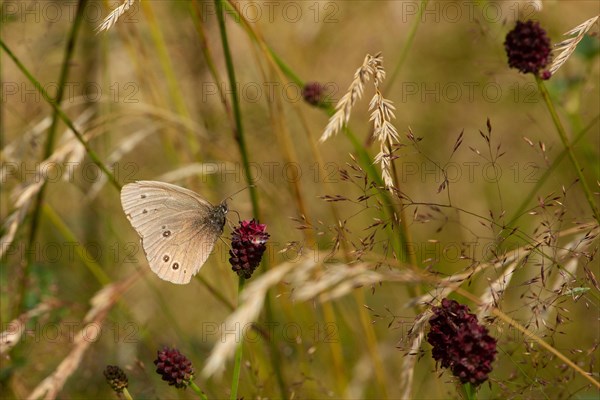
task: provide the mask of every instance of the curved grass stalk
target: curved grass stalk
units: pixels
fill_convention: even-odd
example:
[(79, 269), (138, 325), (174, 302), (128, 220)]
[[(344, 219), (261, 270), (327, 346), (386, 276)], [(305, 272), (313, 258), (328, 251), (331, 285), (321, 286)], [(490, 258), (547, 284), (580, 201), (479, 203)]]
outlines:
[[(196, 1), (191, 2), (191, 14), (202, 45), (204, 55), (210, 71), (215, 81), (220, 82), (221, 80), (208, 47), (208, 43), (205, 36), (199, 9)], [(241, 125), (241, 121), (233, 114), (230, 103), (223, 90), (222, 85), (217, 85), (219, 89), (219, 94), (225, 109), (226, 114), (231, 122), (233, 133), (241, 131), (236, 127)], [(273, 365), (278, 366), (280, 363), (277, 348), (272, 341), (267, 341), (270, 348), (269, 352)], [(282, 396), (286, 397), (286, 391), (280, 367), (275, 367), (275, 373)], [(272, 321), (272, 311), (270, 295), (267, 295), (265, 310), (268, 319)], [(251, 199), (256, 198), (255, 187), (247, 180), (248, 184), (250, 185)], [(256, 201), (253, 201), (253, 205), (255, 217), (257, 217), (260, 210), (255, 205)], [(243, 161), (247, 157), (244, 144), (241, 152)], [(263, 262), (264, 269), (268, 269), (268, 261), (266, 258)], [(246, 161), (245, 166), (245, 171), (249, 171), (248, 165)], [(236, 107), (240, 102), (235, 102)], [(244, 139), (242, 129), (242, 140)], [(238, 125), (236, 121), (240, 122), (240, 125)], [(236, 142), (238, 135), (236, 135)]]
[[(222, 0), (215, 0), (217, 18), (223, 50), (225, 58), (231, 93), (234, 120), (235, 124), (234, 130), (234, 134), (241, 156), (244, 169), (245, 178), (248, 185), (253, 210), (253, 214), (256, 219), (260, 221), (260, 211), (256, 189), (249, 165), (249, 159), (241, 115), (241, 110), (237, 88), (237, 84), (231, 51), (229, 46), (224, 16), (224, 9)], [(233, 400), (237, 399), (237, 393), (241, 368), (243, 348), (243, 340), (241, 340), (236, 350), (234, 369), (234, 375), (232, 379), (230, 398)], [(281, 368), (276, 347), (270, 341), (273, 365), (283, 397), (286, 398), (286, 392), (281, 373)], [(267, 295), (265, 310), (269, 319), (271, 316), (271, 304), (270, 297)], [(242, 291), (245, 279), (240, 278), (238, 285), (238, 294)], [(262, 262), (266, 266), (265, 261)]]
[[(149, 25), (151, 34), (161, 66), (165, 75), (170, 96), (178, 113), (185, 118), (189, 119), (190, 115), (188, 111), (175, 75), (166, 44), (164, 38), (156, 20), (152, 7), (148, 1), (141, 1), (140, 3)], [(188, 129), (186, 131), (187, 137), (187, 141), (191, 154), (197, 158), (199, 147), (192, 131)]]
[(400, 57), (390, 77), (384, 90), (384, 93), (387, 93), (393, 85), (406, 59), (415, 39), (418, 27), (421, 25), (422, 16), (427, 6), (429, 0), (422, 0), (418, 11), (416, 15), (405, 42), (404, 43), (401, 50)]
[(70, 118), (65, 113), (57, 102), (50, 97), (39, 81), (34, 77), (7, 46), (1, 38), (0, 41), (0, 46), (15, 63), (21, 71), (34, 86), (42, 96), (47, 103), (55, 110), (58, 116), (67, 126), (73, 133), (78, 141), (81, 143), (91, 160), (108, 178), (111, 184), (120, 192), (121, 187), (120, 183), (117, 181), (114, 175), (103, 163), (95, 152), (91, 148), (84, 138), (82, 133), (76, 128)]
[[(234, 368), (231, 387), (230, 400), (237, 400), (237, 396), (239, 384), (239, 379), (241, 371), (242, 360), (243, 352), (243, 338), (241, 338), (236, 350), (234, 362)], [(242, 291), (244, 286), (245, 280), (243, 277), (239, 277), (238, 290), (238, 296)]]
[[(527, 208), (528, 205), (535, 196), (537, 192), (552, 174), (555, 169), (559, 166), (561, 162), (567, 155), (568, 150), (566, 148), (561, 151), (552, 164), (537, 181), (532, 189), (523, 200), (510, 220), (507, 226), (512, 226)], [(577, 144), (593, 126), (597, 123), (600, 118), (600, 116), (596, 116), (586, 127), (579, 132), (572, 142), (572, 146)]]
[[(342, 393), (347, 384), (346, 376), (342, 373), (346, 363), (344, 359), (343, 350), (340, 341), (328, 341), (327, 345), (329, 346), (338, 393)], [(299, 119), (302, 122), (307, 141), (310, 145), (310, 149), (314, 160), (319, 171), (319, 177), (324, 171), (321, 170), (325, 164), (305, 122), (302, 113), (298, 112)], [(330, 302), (320, 301), (319, 306), (322, 311), (322, 317), (326, 326), (338, 326), (338, 320), (335, 310)], [(285, 132), (281, 140), (286, 150), (287, 159), (297, 163), (298, 160), (289, 136), (289, 131), (283, 129), (285, 124), (280, 128), (274, 126), (274, 132), (278, 133)], [(296, 181), (294, 189), (297, 204), (301, 214), (307, 217), (309, 224), (310, 219), (305, 209), (302, 192)], [(285, 75), (282, 70), (277, 64), (273, 62), (272, 58), (266, 53), (267, 58), (275, 70), (281, 82), (283, 82)], [(309, 248), (315, 248), (315, 236), (311, 234), (312, 230), (303, 230)], [(343, 254), (348, 262), (350, 259), (349, 252), (346, 241), (342, 239), (341, 244)], [(335, 221), (341, 220), (336, 207), (335, 203), (330, 203), (331, 211)], [(322, 181), (326, 188), (330, 188), (329, 182), (326, 180)], [(296, 78), (295, 83), (302, 87), (302, 82)], [(260, 46), (263, 51), (264, 53), (264, 46)], [(275, 114), (271, 113), (273, 120)], [(297, 112), (299, 107), (294, 107)], [(283, 114), (282, 110), (279, 114)]]
[(572, 145), (569, 142), (566, 132), (551, 100), (550, 95), (542, 79), (536, 75), (535, 77), (538, 88), (546, 104), (560, 138), (573, 166), (578, 178), (581, 183), (584, 193), (595, 219), (600, 223), (600, 213), (593, 194), (590, 189), (577, 159), (573, 151)]
[[(397, 221), (395, 207), (389, 192), (383, 188), (384, 185), (380, 175), (375, 168), (371, 158), (360, 142), (353, 134), (349, 128), (345, 127), (344, 131), (351, 142), (358, 156), (361, 165), (367, 172), (369, 176), (379, 187), (379, 192), (383, 201), (385, 211), (387, 218), (391, 221)], [(361, 316), (360, 320), (367, 340), (367, 347), (372, 360), (375, 366), (376, 377), (381, 388), (381, 395), (386, 394), (385, 385), (385, 377), (383, 365), (381, 359), (378, 354), (376, 338), (365, 308), (360, 306), (364, 302), (358, 293), (353, 293), (358, 306), (358, 312)], [(230, 11), (236, 16), (235, 20), (240, 22), (242, 26), (254, 41), (260, 46), (267, 57), (272, 60), (287, 77), (302, 87), (303, 85), (302, 81), (276, 54), (273, 50), (269, 48), (238, 11), (235, 4), (225, 3)], [(402, 239), (406, 237), (400, 228), (399, 234), (390, 227), (387, 227), (388, 235), (391, 239), (392, 247), (400, 259), (404, 260), (409, 253), (406, 240)], [(331, 116), (334, 113), (333, 108), (330, 106), (323, 109)]]
[(244, 169), (245, 180), (249, 186), (249, 190), (254, 216), (258, 221), (260, 218), (260, 209), (258, 203), (257, 191), (249, 167), (249, 159), (245, 135), (243, 128), (237, 83), (232, 57), (227, 37), (226, 28), (223, 13), (224, 13), (222, 0), (215, 0), (223, 50), (225, 58), (228, 76), (231, 89), (231, 95), (235, 127), (233, 132), (240, 152)]
[[(492, 307), (491, 313), (505, 322), (512, 327), (524, 334), (524, 336), (533, 340), (539, 345), (554, 355), (568, 366), (590, 382), (594, 386), (598, 389), (600, 389), (600, 382), (593, 378), (592, 374), (588, 373), (563, 354), (527, 328), (522, 325), (496, 307)], [(471, 300), (476, 304), (480, 305), (482, 300), (461, 288), (457, 288), (457, 293)]]
[[(62, 101), (64, 93), (65, 85), (70, 69), (70, 61), (73, 55), (78, 36), (79, 29), (83, 20), (83, 11), (88, 0), (81, 0), (78, 4), (77, 11), (69, 35), (66, 45), (63, 57), (63, 61), (60, 73), (56, 97), (53, 101), (58, 106)], [(42, 204), (45, 196), (46, 182), (44, 182), (38, 193), (34, 202), (33, 212), (27, 246), (31, 248), (36, 238), (40, 220)], [(27, 279), (32, 261), (32, 251), (27, 251), (28, 256), (17, 284), (19, 293), (15, 303), (15, 315), (19, 315), (22, 311), (24, 306)], [(43, 159), (47, 159), (52, 154), (58, 122), (60, 116), (57, 108), (55, 108), (45, 145)], [(27, 77), (33, 82), (34, 78), (0, 39), (3, 48)], [(45, 91), (37, 80), (34, 85), (41, 91)]]
[(86, 255), (83, 247), (72, 231), (63, 220), (55, 211), (52, 207), (46, 205), (42, 207), (45, 217), (49, 220), (68, 243), (74, 243), (78, 244), (74, 248), (74, 254), (78, 256), (90, 272), (96, 279), (101, 286), (109, 284), (111, 280), (100, 264)]

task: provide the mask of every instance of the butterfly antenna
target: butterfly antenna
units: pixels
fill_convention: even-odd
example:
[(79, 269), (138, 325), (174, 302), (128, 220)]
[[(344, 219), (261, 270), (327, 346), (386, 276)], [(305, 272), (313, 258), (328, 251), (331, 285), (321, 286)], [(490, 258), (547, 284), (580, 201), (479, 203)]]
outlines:
[[(225, 200), (232, 199), (233, 197), (234, 196), (243, 191), (252, 187), (255, 187), (255, 185), (247, 185), (247, 186), (235, 192), (229, 196), (224, 199)], [(239, 214), (238, 215), (239, 217)]]

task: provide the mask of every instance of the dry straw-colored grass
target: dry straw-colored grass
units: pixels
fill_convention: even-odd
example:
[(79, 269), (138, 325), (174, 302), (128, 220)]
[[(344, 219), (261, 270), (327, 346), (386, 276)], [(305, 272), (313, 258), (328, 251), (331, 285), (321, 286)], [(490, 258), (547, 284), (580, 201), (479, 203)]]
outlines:
[(555, 74), (558, 69), (568, 60), (575, 50), (580, 41), (584, 38), (586, 34), (599, 19), (600, 15), (598, 15), (587, 20), (564, 34), (564, 36), (573, 36), (570, 38), (566, 39), (561, 42), (554, 45), (554, 49), (553, 51), (556, 55), (549, 69), (552, 74)]
[(123, 4), (122, 4), (116, 8), (104, 19), (100, 25), (96, 27), (96, 32), (100, 33), (100, 32), (108, 30), (115, 25), (119, 18), (134, 4), (135, 0), (124, 0)]
[(140, 275), (134, 274), (120, 282), (109, 284), (93, 295), (90, 301), (91, 307), (85, 316), (82, 322), (82, 329), (74, 333), (72, 348), (69, 353), (51, 374), (40, 382), (27, 397), (28, 400), (35, 400), (40, 399), (49, 400), (56, 399), (63, 388), (67, 380), (77, 371), (86, 352), (99, 338), (99, 335), (102, 331), (102, 326), (109, 312), (121, 297), (135, 282)]
[(380, 142), (380, 152), (374, 157), (374, 162), (380, 164), (382, 177), (386, 188), (392, 189), (394, 185), (391, 168), (392, 160), (392, 149), (399, 139), (398, 133), (392, 122), (395, 117), (394, 112), (395, 108), (392, 101), (383, 97), (381, 86), (386, 74), (383, 64), (383, 58), (380, 52), (374, 56), (367, 54), (361, 66), (355, 71), (354, 78), (345, 94), (341, 97), (336, 106), (336, 111), (329, 121), (320, 138), (320, 142), (324, 142), (339, 132), (349, 121), (352, 109), (357, 101), (362, 97), (365, 84), (372, 79), (375, 93), (369, 104), (370, 119), (373, 123), (374, 131), (373, 136)]

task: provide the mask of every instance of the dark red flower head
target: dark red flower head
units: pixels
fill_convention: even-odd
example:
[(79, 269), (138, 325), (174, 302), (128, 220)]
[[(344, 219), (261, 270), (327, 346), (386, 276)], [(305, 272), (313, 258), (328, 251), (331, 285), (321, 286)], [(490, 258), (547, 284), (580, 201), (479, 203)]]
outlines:
[(521, 73), (532, 73), (540, 76), (546, 79), (550, 77), (550, 73), (541, 72), (549, 63), (551, 59), (551, 44), (545, 30), (540, 27), (538, 22), (530, 20), (524, 22), (518, 21), (515, 28), (508, 33), (505, 40), (504, 45), (507, 54), (510, 67), (518, 69)]
[(157, 352), (157, 359), (153, 362), (156, 366), (156, 372), (162, 376), (162, 380), (167, 381), (169, 385), (173, 385), (177, 388), (186, 388), (190, 383), (194, 376), (194, 372), (191, 361), (181, 354), (177, 349), (173, 348), (164, 347), (163, 350)]
[(128, 379), (124, 371), (120, 367), (108, 365), (105, 369), (104, 372), (107, 381), (113, 390), (118, 393), (122, 392), (124, 389), (128, 387)]
[(478, 323), (477, 317), (469, 312), (469, 308), (453, 300), (443, 299), (440, 307), (433, 307), (434, 314), (429, 321), (431, 329), (427, 337), (428, 341), (433, 347), (432, 354), (434, 359), (440, 363), (443, 368), (450, 368), (454, 376), (458, 377), (463, 384), (469, 382), (475, 386), (479, 385), (488, 379), (488, 375), (492, 370), (492, 364), (495, 358), (496, 350), (496, 339), (488, 335), (488, 329)]
[(320, 83), (316, 82), (310, 82), (305, 84), (305, 85), (302, 89), (302, 96), (304, 100), (308, 103), (312, 105), (317, 105), (323, 101), (323, 96), (324, 88)]
[(238, 227), (233, 231), (232, 236), (231, 250), (229, 251), (230, 257), (229, 261), (233, 269), (238, 275), (248, 279), (260, 263), (263, 254), (266, 248), (266, 243), (270, 236), (266, 231), (266, 225), (257, 223), (253, 218), (251, 221), (242, 221)]

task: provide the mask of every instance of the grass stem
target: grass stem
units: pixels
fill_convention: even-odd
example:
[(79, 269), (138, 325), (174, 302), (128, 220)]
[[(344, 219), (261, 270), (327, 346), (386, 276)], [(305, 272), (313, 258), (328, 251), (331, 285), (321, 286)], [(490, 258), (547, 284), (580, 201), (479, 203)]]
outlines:
[(592, 211), (594, 217), (600, 224), (600, 213), (592, 192), (591, 192), (579, 163), (567, 136), (565, 129), (562, 124), (544, 82), (537, 74), (535, 77), (538, 87), (550, 114), (560, 138), (574, 168), (583, 189), (586, 198)]

